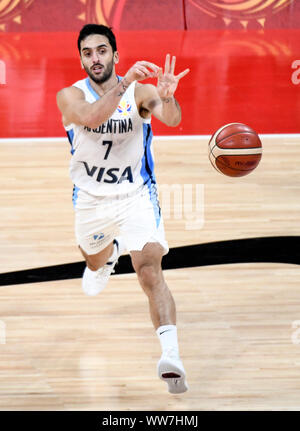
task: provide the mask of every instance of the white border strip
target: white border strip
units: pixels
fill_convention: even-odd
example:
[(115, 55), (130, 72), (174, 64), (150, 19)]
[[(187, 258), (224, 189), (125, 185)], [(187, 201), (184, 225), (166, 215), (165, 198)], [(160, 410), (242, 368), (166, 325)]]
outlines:
[[(68, 141), (67, 137), (55, 137), (39, 138), (33, 137), (35, 138), (0, 138), (0, 144), (11, 143), (35, 143), (37, 142), (48, 143), (52, 142), (57, 143), (62, 143)], [(212, 135), (158, 135), (153, 137), (154, 140), (160, 142), (166, 141), (171, 139), (174, 140), (188, 140), (195, 141), (200, 139), (204, 139), (209, 140)], [(277, 134), (259, 134), (260, 137), (265, 138), (272, 138), (276, 137), (287, 138), (296, 138), (300, 139), (300, 134), (281, 134), (275, 133)]]

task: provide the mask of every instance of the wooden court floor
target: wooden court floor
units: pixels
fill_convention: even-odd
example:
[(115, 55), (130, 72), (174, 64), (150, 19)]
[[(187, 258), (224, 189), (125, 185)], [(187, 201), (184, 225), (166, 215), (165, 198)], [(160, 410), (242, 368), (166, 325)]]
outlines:
[[(299, 410), (300, 376), (300, 266), (273, 262), (203, 266), (165, 271), (165, 277), (176, 301), (180, 351), (187, 373), (190, 390), (183, 395), (171, 395), (156, 375), (156, 364), (160, 354), (160, 347), (150, 321), (147, 302), (134, 274), (112, 276), (108, 286), (98, 297), (90, 298), (81, 293), (81, 279), (5, 286), (0, 286), (0, 410), (147, 410), (151, 411), (184, 410)], [(193, 225), (188, 209), (179, 219), (174, 207), (164, 221), (169, 247), (246, 238), (277, 236), (299, 236), (300, 151), (299, 136), (263, 136), (263, 157), (258, 169), (248, 176), (237, 179), (222, 176), (211, 167), (207, 155), (207, 137), (154, 140), (157, 180), (164, 187), (176, 186), (179, 191), (186, 185), (202, 186), (203, 223)], [(0, 141), (1, 208), (0, 227), (0, 273), (80, 261), (81, 257), (76, 247), (73, 230), (72, 185), (68, 175), (69, 148), (66, 141)]]

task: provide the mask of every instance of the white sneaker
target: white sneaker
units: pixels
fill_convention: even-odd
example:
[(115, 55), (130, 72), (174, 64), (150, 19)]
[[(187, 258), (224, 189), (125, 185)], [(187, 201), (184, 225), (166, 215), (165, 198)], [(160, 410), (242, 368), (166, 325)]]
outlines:
[(189, 389), (186, 380), (186, 376), (184, 368), (182, 363), (177, 353), (174, 349), (171, 348), (162, 354), (157, 366), (159, 378), (167, 383), (169, 392), (173, 394), (177, 394), (185, 392)]
[(108, 261), (104, 266), (100, 268), (96, 271), (92, 271), (87, 266), (83, 274), (82, 283), (82, 288), (85, 294), (89, 296), (95, 296), (101, 292), (106, 286), (108, 282), (110, 275), (114, 272), (114, 268), (118, 261), (118, 258), (124, 253), (124, 248), (121, 241), (114, 239), (114, 249), (113, 256), (116, 256), (113, 261)]

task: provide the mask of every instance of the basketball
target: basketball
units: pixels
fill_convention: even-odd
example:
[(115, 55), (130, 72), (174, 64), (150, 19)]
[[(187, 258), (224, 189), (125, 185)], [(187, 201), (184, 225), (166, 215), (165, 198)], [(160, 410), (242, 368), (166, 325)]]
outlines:
[(219, 172), (225, 175), (233, 177), (239, 177), (247, 175), (257, 167), (262, 157), (262, 143), (257, 133), (250, 127), (241, 123), (230, 123), (219, 128), (212, 136), (209, 142), (209, 159), (214, 168)]

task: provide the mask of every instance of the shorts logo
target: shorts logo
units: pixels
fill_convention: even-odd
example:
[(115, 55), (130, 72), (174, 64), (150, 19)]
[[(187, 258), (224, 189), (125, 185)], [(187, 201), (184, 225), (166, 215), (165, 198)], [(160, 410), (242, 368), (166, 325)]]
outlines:
[(105, 234), (101, 233), (97, 235), (93, 235), (94, 240), (100, 240), (105, 237), (104, 236), (104, 235)]
[(125, 117), (128, 116), (131, 111), (132, 107), (131, 106), (127, 101), (123, 100), (122, 100), (118, 106), (117, 109), (117, 111)]

